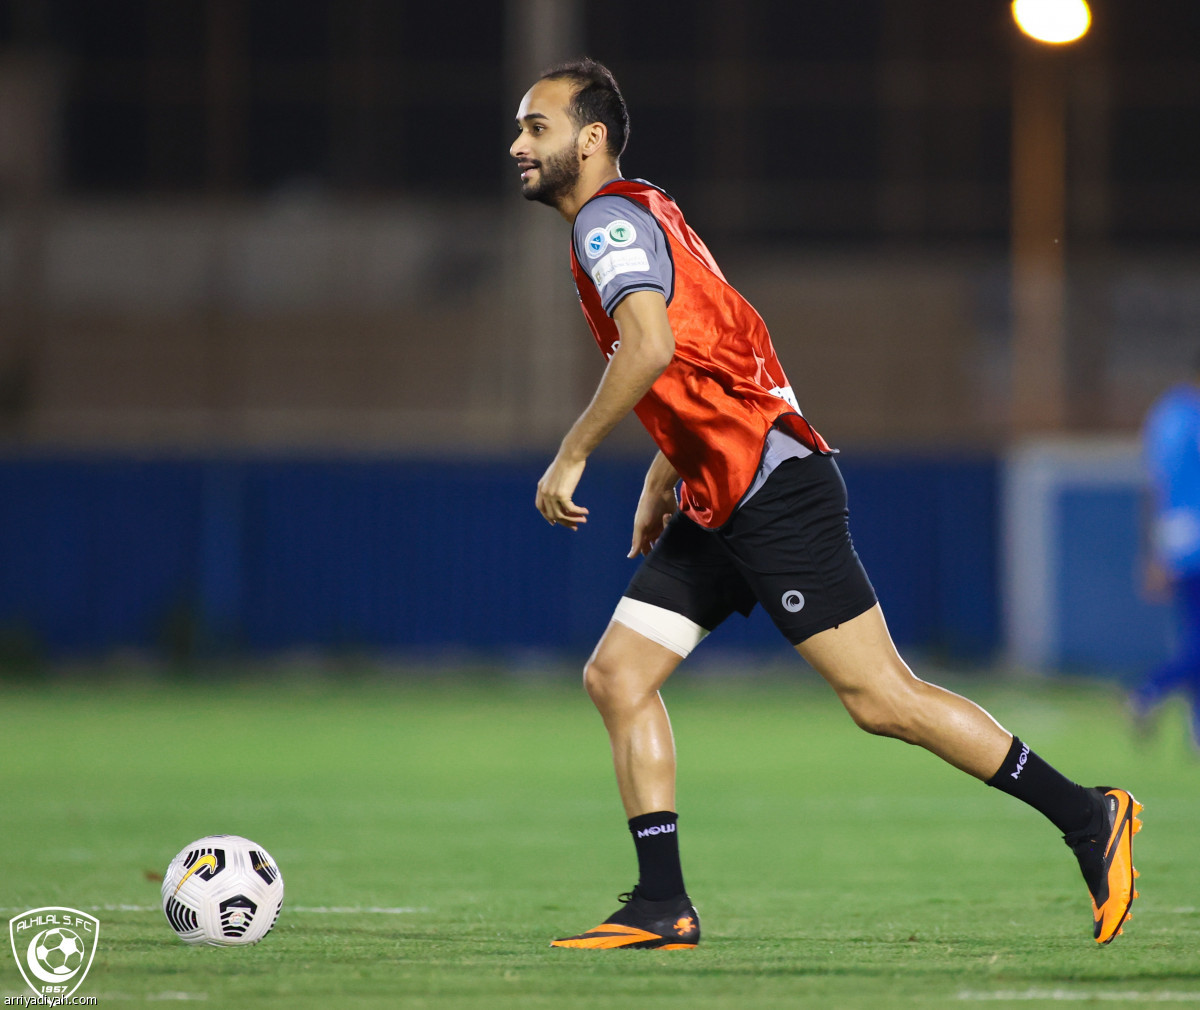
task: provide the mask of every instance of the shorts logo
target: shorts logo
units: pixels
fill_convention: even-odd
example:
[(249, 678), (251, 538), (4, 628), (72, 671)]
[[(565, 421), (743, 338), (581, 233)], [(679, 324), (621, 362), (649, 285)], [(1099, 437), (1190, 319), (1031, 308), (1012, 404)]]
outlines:
[(799, 591), (793, 590), (789, 590), (782, 595), (781, 603), (785, 610), (794, 613), (799, 611), (805, 606), (805, 598)]
[(632, 223), (624, 220), (618, 220), (609, 224), (607, 228), (607, 238), (614, 247), (621, 248), (628, 246), (636, 240), (636, 231)]
[(81, 985), (91, 966), (99, 935), (99, 921), (93, 916), (78, 910), (64, 907), (43, 907), (24, 912), (10, 920), (10, 939), (18, 967), (30, 988), (45, 1001), (65, 1000)]
[(607, 231), (603, 228), (598, 227), (590, 231), (585, 238), (585, 248), (589, 258), (594, 259), (601, 255), (609, 243), (609, 236)]

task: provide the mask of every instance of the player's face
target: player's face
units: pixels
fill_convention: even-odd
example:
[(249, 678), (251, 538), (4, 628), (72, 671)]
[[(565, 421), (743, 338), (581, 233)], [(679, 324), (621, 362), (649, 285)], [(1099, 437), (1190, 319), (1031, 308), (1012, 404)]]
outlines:
[(509, 153), (516, 159), (522, 182), (522, 193), (525, 198), (557, 206), (561, 199), (575, 188), (580, 176), (582, 164), (578, 149), (578, 132), (567, 111), (572, 95), (572, 85), (565, 81), (539, 81), (523, 98), (517, 114), (517, 124), (520, 132)]

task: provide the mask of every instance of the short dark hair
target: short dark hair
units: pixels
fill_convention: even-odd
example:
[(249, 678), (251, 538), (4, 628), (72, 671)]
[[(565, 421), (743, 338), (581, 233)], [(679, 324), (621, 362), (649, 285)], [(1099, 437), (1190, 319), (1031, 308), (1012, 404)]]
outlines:
[(627, 144), (630, 128), (628, 111), (619, 87), (613, 75), (606, 66), (586, 56), (554, 65), (542, 73), (541, 80), (568, 80), (576, 87), (568, 111), (577, 129), (594, 122), (600, 122), (606, 126), (608, 133), (607, 148), (614, 159), (619, 158)]

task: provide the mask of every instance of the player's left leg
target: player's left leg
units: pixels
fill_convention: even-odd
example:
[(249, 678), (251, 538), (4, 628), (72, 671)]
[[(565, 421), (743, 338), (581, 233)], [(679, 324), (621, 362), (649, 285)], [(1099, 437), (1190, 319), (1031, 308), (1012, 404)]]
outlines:
[[(1013, 735), (999, 725), (987, 712), (966, 698), (915, 677), (894, 646), (878, 603), (863, 614), (802, 641), (795, 649), (831, 685), (855, 722), (869, 733), (892, 737), (925, 747), (954, 766), (986, 782), (996, 773), (1012, 745)], [(1082, 820), (1090, 813), (1090, 803), (1083, 801), (1079, 813)]]
[(1191, 585), (1185, 578), (1172, 582), (1171, 601), (1176, 633), (1176, 645), (1170, 657), (1147, 672), (1129, 693), (1128, 702), (1137, 729), (1144, 734), (1150, 729), (1159, 708), (1166, 699), (1177, 691), (1190, 692), (1193, 676), (1200, 676), (1200, 592), (1195, 584)]
[(1143, 733), (1148, 730), (1158, 707), (1174, 692), (1183, 692), (1189, 703), (1191, 735), (1196, 748), (1200, 748), (1200, 573), (1187, 573), (1176, 579), (1172, 586), (1172, 605), (1176, 628), (1176, 648), (1169, 659), (1149, 672), (1129, 693), (1128, 701), (1137, 729)]
[(1089, 789), (1068, 780), (997, 723), (987, 712), (966, 698), (915, 677), (894, 647), (878, 604), (866, 612), (798, 643), (795, 648), (834, 689), (858, 725), (867, 731), (919, 745), (973, 776), (1018, 798), (1039, 810), (1059, 828), (1078, 859), (1092, 898), (1095, 940), (1106, 944), (1120, 932), (1135, 897), (1132, 837), (1140, 827), (1140, 805), (1126, 790), (1104, 787)]
[(1200, 573), (1192, 572), (1181, 577), (1177, 586), (1177, 600), (1180, 646), (1180, 653), (1176, 661), (1180, 672), (1179, 686), (1183, 688), (1189, 704), (1191, 737), (1194, 745), (1200, 749)]
[(1134, 896), (1131, 839), (1139, 824), (1134, 817), (1140, 808), (1125, 790), (1087, 789), (1065, 778), (970, 700), (915, 677), (895, 649), (873, 590), (849, 537), (846, 490), (835, 462), (826, 456), (784, 461), (717, 536), (780, 631), (832, 686), (858, 725), (869, 731), (922, 746), (979, 779), (1034, 806), (1057, 826), (1077, 857), (1092, 895), (1096, 940), (1107, 943), (1119, 930)]

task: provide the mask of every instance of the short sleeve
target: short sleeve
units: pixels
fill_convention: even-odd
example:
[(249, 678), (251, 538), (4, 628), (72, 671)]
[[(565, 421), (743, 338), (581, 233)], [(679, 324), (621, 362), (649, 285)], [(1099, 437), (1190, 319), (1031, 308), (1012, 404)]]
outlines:
[(669, 244), (661, 226), (650, 212), (634, 201), (614, 194), (590, 200), (581, 210), (574, 223), (573, 238), (576, 256), (598, 291), (605, 311), (610, 317), (623, 298), (637, 290), (658, 290), (669, 303), (673, 294), (674, 271)]

